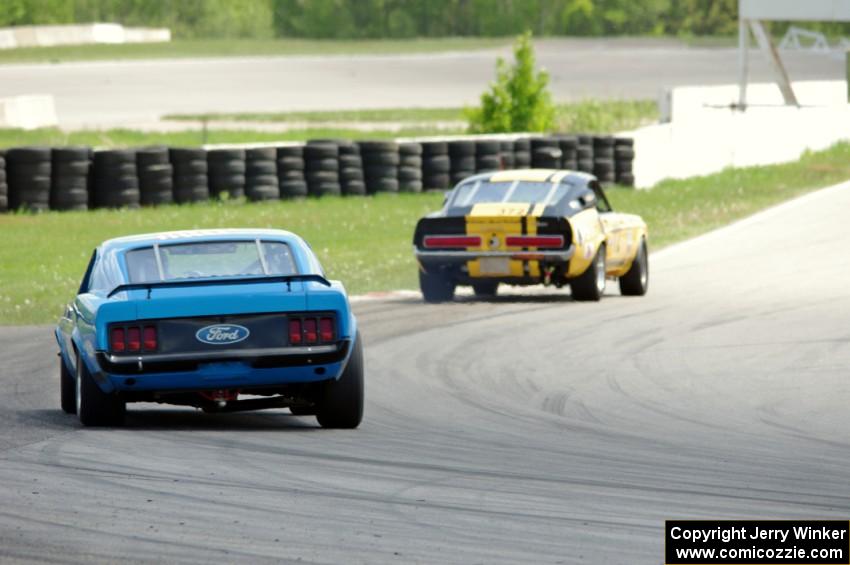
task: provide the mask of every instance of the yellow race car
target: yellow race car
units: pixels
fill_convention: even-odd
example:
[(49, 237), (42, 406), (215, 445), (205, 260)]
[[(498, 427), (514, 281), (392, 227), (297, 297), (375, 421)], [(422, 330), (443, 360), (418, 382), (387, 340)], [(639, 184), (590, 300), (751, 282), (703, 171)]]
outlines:
[(458, 285), (471, 285), (477, 296), (495, 296), (500, 283), (515, 285), (570, 285), (575, 300), (598, 301), (603, 295), (607, 278), (618, 278), (622, 295), (644, 295), (648, 290), (649, 273), (646, 224), (639, 216), (614, 212), (596, 178), (586, 173), (562, 170), (520, 169), (479, 174), (464, 180), (448, 193), (443, 209), (418, 220), (414, 236), (414, 250), (419, 266), (420, 289), (426, 302), (451, 301)]

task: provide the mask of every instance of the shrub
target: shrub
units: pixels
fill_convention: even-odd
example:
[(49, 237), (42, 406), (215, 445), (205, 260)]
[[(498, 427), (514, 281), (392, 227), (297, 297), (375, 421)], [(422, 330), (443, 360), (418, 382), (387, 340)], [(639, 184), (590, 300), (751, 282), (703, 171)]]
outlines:
[(555, 112), (548, 89), (549, 75), (545, 70), (536, 71), (535, 60), (530, 31), (517, 38), (514, 47), (514, 63), (511, 67), (500, 57), (497, 62), (496, 80), (481, 97), (481, 107), (466, 110), (470, 133), (493, 133), (527, 131), (538, 132), (550, 130), (553, 125)]

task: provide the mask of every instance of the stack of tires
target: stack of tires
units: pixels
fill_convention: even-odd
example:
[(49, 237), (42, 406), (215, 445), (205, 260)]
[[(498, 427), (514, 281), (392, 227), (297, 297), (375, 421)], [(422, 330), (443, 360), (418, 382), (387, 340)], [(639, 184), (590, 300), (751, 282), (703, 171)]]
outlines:
[(610, 136), (595, 136), (593, 139), (593, 157), (594, 164), (593, 173), (601, 183), (609, 184), (615, 182), (614, 153), (614, 138)]
[(500, 141), (496, 140), (475, 140), (476, 160), (476, 173), (497, 171), (501, 169), (501, 146)]
[(52, 149), (50, 208), (54, 210), (86, 210), (89, 205), (89, 188), (92, 151), (87, 147), (65, 147)]
[(8, 207), (15, 210), (19, 209), (39, 211), (48, 209), (51, 183), (51, 148), (37, 147), (10, 148), (5, 155), (8, 187)]
[(635, 181), (633, 173), (633, 162), (635, 154), (633, 144), (633, 139), (629, 138), (615, 138), (614, 145), (614, 151), (615, 179), (616, 183), (620, 185), (633, 187)]
[(359, 145), (363, 164), (367, 193), (372, 194), (385, 192), (396, 193), (399, 189), (399, 173), (400, 155), (398, 143), (390, 141), (360, 141)]
[(92, 182), (92, 200), (94, 207), (119, 208), (137, 208), (140, 203), (140, 195), (135, 150), (110, 150), (98, 151), (94, 153)]
[(341, 189), (339, 175), (339, 147), (336, 143), (325, 141), (310, 141), (304, 148), (304, 161), (309, 195), (318, 197), (341, 194)]
[(422, 159), (423, 149), (421, 143), (404, 143), (399, 145), (399, 153), (400, 157), (398, 179), (399, 177), (399, 192), (421, 192), (423, 189)]
[(169, 204), (173, 202), (173, 169), (169, 159), (169, 150), (165, 147), (152, 147), (138, 150), (136, 154), (136, 163), (139, 182), (140, 204), (144, 206), (149, 206)]
[(240, 198), (245, 195), (246, 177), (246, 153), (244, 149), (223, 149), (212, 149), (207, 152), (207, 172), (210, 197), (220, 199), (231, 199)]
[(559, 143), (557, 139), (541, 137), (541, 138), (531, 138), (531, 153), (532, 167), (539, 169), (559, 169), (561, 165), (562, 154)]
[(280, 197), (284, 199), (303, 198), (308, 195), (308, 187), (305, 175), (304, 146), (298, 145), (293, 146), (283, 146), (277, 148), (277, 171)]
[(339, 175), (342, 194), (347, 195), (366, 195), (366, 187), (362, 159), (359, 146), (355, 143), (346, 141), (339, 144)]
[(448, 152), (448, 143), (443, 141), (431, 141), (422, 143), (422, 163), (423, 185), (424, 189), (429, 190), (446, 190), (451, 186), (450, 171), (450, 160)]
[(450, 160), (450, 176), (451, 184), (454, 186), (466, 178), (475, 174), (476, 170), (476, 149), (475, 142), (466, 140), (453, 140), (448, 143), (448, 147)]
[(209, 199), (208, 176), (208, 167), (205, 149), (195, 148), (170, 148), (170, 161), (174, 171), (173, 181), (174, 201), (178, 203), (201, 202)]
[(277, 200), (280, 196), (277, 172), (277, 150), (273, 147), (248, 148), (245, 152), (245, 195), (249, 201), (256, 201)]
[(577, 153), (578, 141), (576, 137), (571, 135), (559, 135), (557, 138), (558, 144), (561, 151), (561, 163), (560, 168), (573, 171), (577, 170)]
[(510, 140), (500, 141), (500, 154), (501, 168), (507, 170), (516, 168), (515, 164), (514, 141)]
[(8, 186), (6, 180), (5, 153), (4, 151), (0, 151), (0, 212), (6, 211), (8, 208)]
[(577, 169), (580, 171), (592, 174), (594, 170), (594, 161), (593, 140), (592, 136), (586, 135), (580, 135), (576, 137), (578, 142), (577, 149)]
[(514, 161), (514, 167), (518, 169), (525, 169), (530, 168), (532, 163), (531, 150), (531, 141), (527, 138), (520, 138), (513, 141)]

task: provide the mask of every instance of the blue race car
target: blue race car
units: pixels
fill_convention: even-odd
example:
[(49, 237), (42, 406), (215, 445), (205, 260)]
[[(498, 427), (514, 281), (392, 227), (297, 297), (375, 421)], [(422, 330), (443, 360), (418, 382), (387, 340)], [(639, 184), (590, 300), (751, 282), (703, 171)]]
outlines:
[(314, 414), (323, 428), (356, 428), (362, 420), (364, 398), (364, 373), (362, 342), (342, 283), (326, 280), (318, 260), (304, 239), (283, 230), (225, 230), (166, 232), (107, 240), (94, 251), (75, 299), (68, 305), (55, 331), (60, 350), (61, 407), (68, 414), (76, 413), (84, 426), (121, 425), (128, 402), (154, 402), (193, 406), (212, 413), (287, 406), (296, 415)]

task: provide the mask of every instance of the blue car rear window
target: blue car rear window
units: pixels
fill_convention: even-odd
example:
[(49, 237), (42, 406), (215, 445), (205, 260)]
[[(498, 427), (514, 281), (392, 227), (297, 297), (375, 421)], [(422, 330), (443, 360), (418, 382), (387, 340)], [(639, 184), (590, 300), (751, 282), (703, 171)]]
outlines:
[(198, 242), (164, 245), (136, 249), (126, 252), (125, 257), (130, 283), (137, 283), (194, 278), (286, 275), (297, 274), (297, 268), (289, 246), (284, 242), (262, 241), (217, 241), (215, 242)]

